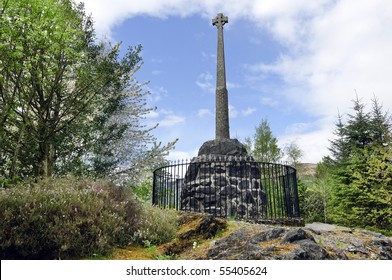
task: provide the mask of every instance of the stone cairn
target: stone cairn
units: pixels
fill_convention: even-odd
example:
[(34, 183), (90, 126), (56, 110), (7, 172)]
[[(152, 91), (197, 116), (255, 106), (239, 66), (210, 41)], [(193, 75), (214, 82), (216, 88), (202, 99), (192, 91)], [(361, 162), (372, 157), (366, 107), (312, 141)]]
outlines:
[(201, 148), (198, 156), (192, 159), (185, 176), (181, 196), (181, 209), (187, 211), (203, 212), (212, 214), (219, 217), (232, 217), (248, 219), (262, 219), (266, 217), (266, 195), (261, 183), (261, 175), (259, 165), (249, 156), (243, 153), (238, 153), (238, 148), (244, 148), (240, 143), (231, 139), (228, 141), (213, 141), (207, 142), (202, 146), (211, 145), (208, 147), (215, 151), (220, 146), (217, 142), (233, 148), (234, 153), (225, 155), (213, 153), (204, 154)]
[(230, 216), (238, 218), (261, 219), (266, 217), (266, 195), (261, 182), (261, 174), (259, 166), (252, 157), (248, 156), (246, 149), (237, 139), (230, 139), (229, 132), (228, 101), (228, 94), (226, 84), (224, 52), (223, 33), (223, 25), (228, 22), (228, 18), (219, 13), (212, 21), (213, 26), (217, 26), (218, 32), (217, 65), (216, 104), (216, 139), (204, 143), (200, 149), (197, 157), (192, 159), (185, 176), (181, 194), (181, 210), (210, 213), (215, 216), (224, 217)]

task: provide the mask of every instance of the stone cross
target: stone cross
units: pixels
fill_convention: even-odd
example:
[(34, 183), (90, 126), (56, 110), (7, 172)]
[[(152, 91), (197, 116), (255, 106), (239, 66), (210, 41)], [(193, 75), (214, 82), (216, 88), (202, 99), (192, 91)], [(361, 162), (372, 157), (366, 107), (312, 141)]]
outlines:
[(223, 15), (224, 14), (220, 13), (212, 20), (212, 25), (217, 26), (218, 32), (217, 59), (217, 69), (216, 92), (216, 139), (230, 139), (229, 124), (228, 93), (226, 85), (225, 63), (224, 52), (223, 27), (224, 23), (228, 23), (228, 17)]

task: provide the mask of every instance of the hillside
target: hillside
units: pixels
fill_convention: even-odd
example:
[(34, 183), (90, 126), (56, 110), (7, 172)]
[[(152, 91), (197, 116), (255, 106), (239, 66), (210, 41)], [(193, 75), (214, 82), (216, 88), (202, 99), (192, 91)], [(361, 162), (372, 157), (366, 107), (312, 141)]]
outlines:
[(317, 164), (311, 163), (298, 163), (296, 167), (297, 173), (298, 178), (300, 179), (308, 177), (312, 177), (315, 176), (316, 172)]

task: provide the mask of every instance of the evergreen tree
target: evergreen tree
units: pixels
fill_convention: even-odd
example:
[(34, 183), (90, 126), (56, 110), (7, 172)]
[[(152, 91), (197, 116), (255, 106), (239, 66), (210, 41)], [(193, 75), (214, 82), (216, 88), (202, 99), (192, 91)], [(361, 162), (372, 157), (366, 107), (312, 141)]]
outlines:
[(371, 120), (370, 114), (364, 111), (365, 105), (357, 98), (353, 101), (354, 105), (353, 109), (355, 114), (354, 115), (348, 114), (348, 121), (345, 127), (346, 136), (349, 141), (351, 151), (355, 151), (357, 149), (363, 149), (367, 146), (372, 142), (371, 131), (372, 131)]
[(391, 116), (387, 113), (383, 112), (383, 106), (379, 102), (375, 96), (372, 100), (372, 111), (371, 128), (372, 126), (371, 132), (371, 136), (373, 144), (379, 146), (384, 146), (390, 144), (392, 131), (391, 128)]
[(330, 145), (329, 149), (330, 151), (334, 160), (334, 161), (337, 165), (342, 164), (349, 158), (350, 152), (349, 145), (346, 133), (346, 128), (344, 124), (343, 123), (342, 114), (341, 116), (339, 112), (338, 114), (338, 118), (334, 132), (333, 132), (336, 138), (334, 140), (330, 140), (331, 147)]
[(336, 129), (338, 138), (332, 141), (330, 148), (333, 156), (332, 183), (332, 192), (333, 218), (335, 222), (351, 226), (371, 227), (386, 230), (391, 230), (392, 200), (391, 202), (392, 193), (391, 182), (392, 178), (391, 167), (392, 156), (391, 151), (392, 146), (391, 137), (391, 124), (389, 115), (383, 112), (382, 107), (374, 98), (372, 110), (369, 114), (365, 112), (365, 106), (357, 98), (354, 102), (354, 114), (348, 116), (347, 123), (343, 124), (340, 116)]
[(353, 174), (353, 181), (350, 187), (355, 195), (353, 198), (354, 204), (352, 208), (351, 223), (363, 227), (372, 227), (392, 232), (392, 151), (390, 147), (378, 146), (372, 149), (365, 149), (364, 155), (365, 161), (361, 169), (356, 170)]

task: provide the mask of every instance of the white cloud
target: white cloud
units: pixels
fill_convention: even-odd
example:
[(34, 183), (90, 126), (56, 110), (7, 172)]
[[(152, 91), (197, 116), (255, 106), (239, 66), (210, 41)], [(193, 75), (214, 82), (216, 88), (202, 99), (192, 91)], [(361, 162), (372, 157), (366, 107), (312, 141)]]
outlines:
[(200, 74), (197, 81), (196, 80), (196, 85), (200, 87), (203, 90), (210, 92), (214, 92), (216, 87), (214, 83), (214, 79), (215, 80), (212, 74), (208, 72), (206, 72), (201, 74)]
[(332, 129), (333, 129), (330, 124), (331, 120), (328, 118), (320, 119), (313, 123), (302, 124), (298, 123), (287, 129), (284, 135), (278, 136), (280, 146), (284, 147), (294, 141), (298, 146), (304, 153), (301, 159), (302, 162), (312, 163), (316, 163), (320, 161), (322, 157), (326, 156), (330, 154), (328, 148), (330, 144), (328, 140), (333, 138)]
[(214, 114), (210, 111), (212, 110), (206, 109), (199, 109), (198, 112), (198, 116), (201, 118), (205, 117), (214, 116)]
[(359, 96), (367, 96), (363, 101), (367, 103), (374, 93), (386, 104), (392, 104), (391, 85), (389, 75), (392, 71), (392, 31), (388, 26), (392, 26), (392, 18), (388, 15), (392, 14), (392, 1), (363, 1), (343, 0), (330, 5), (328, 9), (320, 10), (311, 18), (307, 20), (303, 28), (306, 32), (298, 34), (293, 40), (301, 42), (301, 48), (288, 53), (271, 65), (261, 64), (256, 66), (261, 73), (271, 73), (280, 75), (286, 83), (284, 94), (311, 114), (320, 116), (331, 115), (336, 115), (337, 108), (348, 110), (351, 106), (350, 100), (355, 96), (354, 90), (357, 90)]
[(155, 119), (159, 117), (159, 113), (155, 111), (150, 111), (146, 116), (147, 119)]
[(168, 91), (162, 86), (155, 86), (151, 88), (149, 87), (148, 86), (148, 91), (151, 93), (149, 97), (150, 101), (155, 102), (161, 101), (164, 98), (168, 96)]
[(264, 97), (260, 98), (260, 101), (262, 105), (268, 106), (273, 108), (278, 106), (279, 105), (279, 101), (276, 99), (275, 99), (268, 97)]
[(216, 56), (216, 54), (209, 54), (205, 52), (202, 52), (202, 57), (203, 61), (206, 61), (215, 63), (217, 59)]
[(98, 33), (110, 36), (110, 32), (113, 27), (122, 23), (125, 19), (140, 15), (145, 15), (162, 18), (170, 16), (177, 16), (184, 17), (196, 14), (200, 14), (204, 17), (211, 18), (219, 11), (230, 14), (230, 20), (232, 21), (240, 17), (244, 16), (248, 17), (248, 13), (252, 10), (257, 0), (227, 0), (223, 2), (220, 0), (147, 0), (140, 1), (118, 0), (84, 0), (85, 6), (88, 14), (92, 13), (95, 23), (95, 27)]
[(294, 134), (300, 134), (306, 132), (307, 132), (312, 128), (314, 128), (314, 124), (312, 123), (295, 123), (286, 128), (285, 132), (289, 135)]
[(180, 116), (176, 115), (168, 115), (163, 119), (159, 121), (159, 125), (163, 127), (170, 127), (178, 125), (185, 122), (185, 117)]
[(329, 143), (328, 139), (332, 139), (331, 138), (330, 126), (329, 128), (316, 130), (307, 133), (295, 135), (286, 135), (283, 137), (279, 138), (279, 145), (282, 147), (294, 141), (298, 146), (304, 153), (302, 159), (301, 157), (301, 162), (312, 163), (316, 163), (320, 161), (322, 157), (326, 156), (330, 154), (328, 149)]
[[(272, 96), (279, 96), (279, 100), (264, 96), (260, 99), (261, 103), (275, 108), (282, 106), (284, 100), (300, 110), (322, 121), (323, 125), (316, 126), (302, 130), (298, 125), (287, 130), (283, 138), (296, 137), (301, 148), (306, 148), (306, 154), (317, 154), (324, 153), (331, 135), (330, 131), (338, 108), (342, 113), (347, 113), (352, 106), (351, 100), (355, 97), (355, 89), (366, 104), (375, 94), (383, 104), (386, 110), (391, 109), (392, 99), (392, 81), (390, 77), (392, 70), (392, 0), (312, 0), (267, 0), (263, 1), (253, 0), (230, 0), (226, 1), (214, 0), (148, 0), (140, 1), (118, 0), (85, 0), (87, 13), (93, 13), (97, 33), (110, 35), (111, 28), (128, 18), (138, 15), (147, 15), (157, 17), (200, 15), (211, 19), (219, 10), (229, 16), (231, 23), (241, 18), (253, 22), (255, 26), (268, 32), (280, 44), (285, 47), (285, 51), (274, 63), (266, 64), (262, 61), (256, 62), (249, 69), (261, 80), (273, 75), (284, 81), (283, 85), (270, 92)], [(200, 75), (196, 83), (202, 89), (213, 92), (215, 87), (214, 76), (207, 72)], [(230, 114), (235, 118), (239, 113), (232, 106)], [(205, 59), (210, 56), (205, 54)]]
[(229, 104), (229, 117), (232, 118), (237, 118), (239, 113), (237, 109), (233, 106)]
[(194, 157), (197, 156), (198, 151), (196, 150), (192, 150), (194, 151), (170, 151), (168, 156), (167, 159), (171, 161), (176, 161), (189, 160)]
[(229, 90), (237, 88), (239, 88), (242, 86), (240, 85), (239, 84), (228, 81), (226, 83), (228, 91)]
[(174, 111), (162, 109), (158, 111), (158, 116), (154, 115), (157, 117), (161, 115), (162, 119), (156, 121), (159, 123), (159, 127), (171, 128), (175, 126), (177, 126), (184, 123), (186, 120), (186, 118), (185, 117), (174, 114)]
[(242, 115), (245, 116), (249, 116), (253, 114), (253, 113), (257, 111), (257, 109), (255, 108), (250, 108), (250, 107), (246, 109), (241, 111)]

